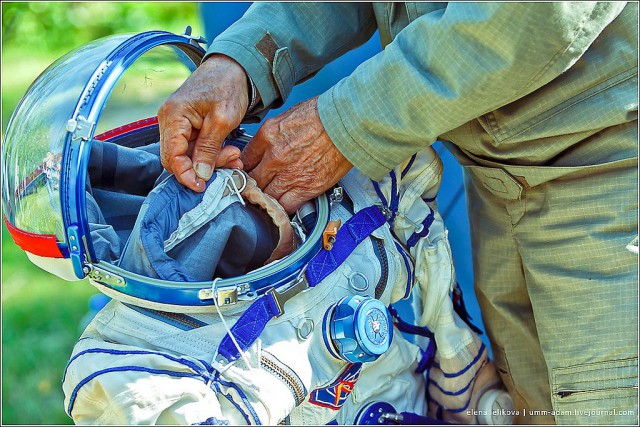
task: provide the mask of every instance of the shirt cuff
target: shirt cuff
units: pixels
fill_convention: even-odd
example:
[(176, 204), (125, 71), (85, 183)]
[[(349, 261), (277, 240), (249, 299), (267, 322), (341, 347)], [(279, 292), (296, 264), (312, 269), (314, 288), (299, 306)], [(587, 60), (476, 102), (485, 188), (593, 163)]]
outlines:
[(358, 132), (358, 126), (351, 113), (342, 108), (335, 97), (335, 93), (336, 87), (334, 86), (326, 92), (320, 95), (318, 99), (318, 112), (322, 123), (326, 132), (334, 144), (343, 155), (361, 172), (373, 180), (378, 181), (385, 177), (396, 165), (381, 161), (380, 159), (372, 155), (372, 144), (368, 144), (357, 136)]
[(215, 53), (223, 54), (236, 60), (244, 69), (247, 74), (254, 82), (262, 101), (258, 103), (254, 111), (258, 115), (264, 115), (268, 109), (280, 107), (286, 100), (295, 82), (295, 75), (289, 51), (287, 47), (280, 48), (271, 35), (267, 31), (257, 42), (253, 42), (254, 36), (249, 39), (233, 40), (224, 37), (215, 39), (209, 47), (205, 59)]

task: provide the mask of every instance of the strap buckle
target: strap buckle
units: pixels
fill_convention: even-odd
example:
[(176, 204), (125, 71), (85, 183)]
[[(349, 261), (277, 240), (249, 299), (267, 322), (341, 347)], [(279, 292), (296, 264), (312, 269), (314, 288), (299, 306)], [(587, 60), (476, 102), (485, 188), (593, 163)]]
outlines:
[(292, 286), (280, 293), (276, 292), (275, 288), (270, 288), (267, 292), (266, 290), (265, 296), (270, 295), (273, 299), (278, 309), (278, 314), (275, 315), (276, 318), (282, 316), (284, 313), (284, 306), (286, 302), (301, 292), (309, 288), (309, 285), (304, 274), (304, 270), (303, 270)]

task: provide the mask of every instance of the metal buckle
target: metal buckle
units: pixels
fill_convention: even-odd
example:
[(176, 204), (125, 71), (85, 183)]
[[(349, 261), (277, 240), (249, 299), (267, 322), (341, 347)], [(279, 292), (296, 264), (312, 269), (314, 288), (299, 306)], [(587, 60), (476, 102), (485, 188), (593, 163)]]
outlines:
[(303, 270), (296, 280), (294, 284), (290, 287), (281, 293), (276, 292), (275, 288), (271, 288), (265, 292), (265, 295), (272, 295), (273, 298), (277, 306), (279, 313), (275, 316), (276, 318), (282, 316), (284, 313), (284, 306), (287, 301), (294, 297), (301, 292), (305, 290), (309, 287), (306, 277)]

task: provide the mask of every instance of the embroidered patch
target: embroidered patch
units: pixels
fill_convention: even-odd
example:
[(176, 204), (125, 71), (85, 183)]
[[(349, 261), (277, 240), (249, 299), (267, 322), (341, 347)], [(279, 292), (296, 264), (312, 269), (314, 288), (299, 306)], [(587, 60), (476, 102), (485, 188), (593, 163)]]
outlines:
[(310, 395), (309, 400), (310, 403), (335, 410), (339, 410), (346, 400), (352, 391), (359, 377), (362, 365), (361, 363), (348, 364), (338, 378), (327, 386), (313, 390)]

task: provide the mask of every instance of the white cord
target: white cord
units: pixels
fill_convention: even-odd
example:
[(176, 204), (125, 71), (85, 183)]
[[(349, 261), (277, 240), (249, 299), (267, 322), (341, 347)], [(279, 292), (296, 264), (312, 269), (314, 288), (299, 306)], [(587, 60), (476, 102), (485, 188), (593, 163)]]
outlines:
[(238, 172), (243, 181), (241, 188), (239, 190), (233, 178), (233, 176), (236, 171), (237, 170), (233, 170), (230, 174), (227, 170), (221, 169), (219, 171), (223, 173), (226, 177), (225, 180), (225, 184), (231, 193), (236, 194), (243, 206), (247, 206), (244, 200), (241, 195), (241, 193), (246, 187), (247, 183), (247, 179), (244, 173)]
[(418, 224), (411, 220), (408, 216), (401, 212), (397, 212), (397, 216), (401, 217), (402, 218), (409, 223), (414, 226), (414, 232), (418, 233), (422, 231), (424, 227), (424, 225), (422, 224)]
[(297, 221), (290, 221), (292, 228), (294, 228), (297, 233), (299, 238), (300, 238), (302, 244), (306, 242), (306, 237), (305, 233), (303, 229), (298, 223)]
[[(250, 370), (254, 369), (251, 365), (248, 357), (239, 345), (233, 334), (227, 324), (225, 320), (221, 310), (217, 302), (217, 282), (222, 279), (218, 277), (213, 280), (212, 287), (212, 293), (214, 304), (216, 308), (222, 323), (233, 343), (239, 352), (245, 363)], [(218, 354), (218, 349), (216, 349), (211, 365), (217, 368), (219, 364), (216, 359)]]

